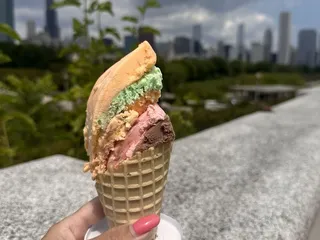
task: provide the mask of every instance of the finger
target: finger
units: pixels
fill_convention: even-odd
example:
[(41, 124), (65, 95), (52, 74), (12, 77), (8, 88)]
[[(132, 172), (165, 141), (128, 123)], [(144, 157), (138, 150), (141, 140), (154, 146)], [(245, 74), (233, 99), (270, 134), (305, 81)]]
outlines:
[(64, 223), (67, 228), (72, 232), (76, 239), (83, 239), (87, 230), (91, 227), (90, 226), (95, 224), (104, 218), (104, 212), (98, 197), (96, 197), (90, 201), (80, 208), (80, 209), (70, 216), (66, 218)]
[(124, 225), (117, 227), (111, 229), (105, 232), (93, 240), (141, 240), (148, 239), (149, 236), (154, 234), (155, 229), (158, 225), (160, 221), (160, 217), (156, 214), (152, 214), (152, 215), (147, 216), (140, 219), (135, 222), (134, 224), (130, 225)]
[(90, 201), (80, 208), (80, 209), (70, 216), (70, 218), (75, 219), (81, 219), (88, 227), (95, 224), (103, 218), (104, 218), (104, 214), (102, 206), (98, 197), (96, 197)]

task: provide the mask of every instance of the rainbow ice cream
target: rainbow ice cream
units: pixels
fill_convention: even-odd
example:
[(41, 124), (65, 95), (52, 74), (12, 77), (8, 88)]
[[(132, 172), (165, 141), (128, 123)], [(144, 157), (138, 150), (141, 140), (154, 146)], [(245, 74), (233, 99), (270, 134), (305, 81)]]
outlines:
[(117, 167), (120, 162), (131, 158), (138, 152), (142, 152), (152, 147), (168, 142), (173, 142), (175, 135), (169, 118), (159, 106), (157, 102), (161, 94), (162, 84), (162, 74), (159, 68), (155, 67), (156, 55), (148, 42), (142, 42), (138, 48), (123, 58), (104, 73), (97, 81), (88, 100), (87, 111), (86, 125), (84, 129), (85, 145), (87, 152), (90, 157), (90, 161), (84, 165), (84, 171), (90, 171), (94, 180), (98, 174), (104, 174), (108, 169)]

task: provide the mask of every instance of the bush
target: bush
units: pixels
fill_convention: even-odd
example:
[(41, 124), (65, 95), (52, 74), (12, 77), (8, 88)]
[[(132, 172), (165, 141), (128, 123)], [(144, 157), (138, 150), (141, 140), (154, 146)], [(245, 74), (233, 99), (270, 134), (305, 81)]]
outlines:
[(200, 100), (211, 99), (223, 99), (224, 95), (224, 92), (220, 90), (223, 89), (225, 85), (228, 85), (228, 83), (223, 81), (224, 80), (211, 80), (209, 81), (197, 82), (189, 83), (182, 85), (177, 89), (176, 94), (178, 98), (185, 99), (187, 94), (188, 95), (192, 95), (196, 97), (196, 98)]
[(168, 64), (166, 64), (165, 69), (163, 73), (163, 84), (165, 87), (165, 89), (171, 92), (173, 92), (181, 85), (186, 82), (188, 77), (185, 65), (182, 64), (178, 62), (172, 62)]
[(11, 62), (0, 64), (1, 67), (10, 68), (31, 68), (48, 69), (52, 63), (59, 63), (66, 64), (66, 58), (60, 58), (58, 54), (59, 50), (51, 47), (33, 45), (29, 44), (25, 44), (16, 45), (12, 43), (0, 43), (0, 50), (5, 54), (9, 56), (12, 60)]
[(193, 123), (192, 114), (187, 112), (175, 111), (173, 111), (168, 114), (172, 123), (176, 135), (176, 139), (177, 139), (188, 136), (196, 132), (195, 127), (194, 129)]
[(253, 112), (257, 110), (257, 107), (248, 103), (242, 103), (242, 104), (235, 106), (228, 106), (230, 107), (219, 111), (210, 111), (205, 109), (201, 107), (195, 109), (193, 116), (193, 120), (194, 126), (196, 129), (196, 131), (201, 131), (208, 128), (215, 126), (242, 116)]

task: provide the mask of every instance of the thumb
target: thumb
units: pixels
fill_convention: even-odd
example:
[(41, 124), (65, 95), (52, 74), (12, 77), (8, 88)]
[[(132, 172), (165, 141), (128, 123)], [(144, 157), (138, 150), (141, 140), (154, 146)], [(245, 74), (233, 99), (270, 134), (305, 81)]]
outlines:
[(141, 218), (131, 225), (124, 225), (113, 228), (105, 232), (96, 238), (92, 239), (95, 240), (149, 240), (151, 236), (155, 234), (156, 228), (158, 225), (160, 221), (160, 217), (156, 214), (152, 214)]

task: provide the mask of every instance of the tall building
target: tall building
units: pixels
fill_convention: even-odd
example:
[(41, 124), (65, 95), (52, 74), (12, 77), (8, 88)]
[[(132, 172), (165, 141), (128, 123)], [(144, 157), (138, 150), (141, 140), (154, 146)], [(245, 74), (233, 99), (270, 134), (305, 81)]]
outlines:
[(179, 36), (174, 39), (174, 51), (176, 55), (183, 55), (181, 54), (189, 55), (191, 51), (190, 50), (191, 46), (190, 42), (192, 42), (192, 40), (190, 40), (190, 38), (182, 36)]
[(237, 50), (235, 46), (231, 46), (229, 53), (228, 60), (231, 61), (237, 60), (238, 58), (237, 54)]
[[(292, 46), (290, 48), (290, 65), (296, 65), (297, 53), (297, 49)], [(315, 58), (317, 57), (316, 55)]]
[(232, 61), (237, 59), (237, 52), (235, 47), (231, 45), (227, 44), (225, 45), (224, 46), (224, 51), (223, 58), (228, 61)]
[[(5, 23), (14, 28), (14, 0), (0, 0), (0, 23)], [(7, 36), (1, 33), (0, 34), (0, 41), (11, 41), (11, 39)]]
[(194, 53), (196, 57), (199, 57), (203, 55), (205, 51), (203, 46), (199, 41), (195, 41), (193, 45), (193, 47)]
[(277, 61), (278, 59), (278, 64), (287, 65), (290, 63), (290, 56), (291, 36), (291, 13), (287, 12), (282, 12), (280, 13), (279, 22), (279, 30), (278, 51), (278, 56)]
[(236, 43), (238, 54), (238, 58), (240, 61), (244, 61), (245, 59), (245, 39), (244, 41), (245, 35), (245, 28), (244, 24), (240, 24), (238, 27), (237, 34), (237, 38)]
[(126, 54), (132, 51), (136, 46), (138, 42), (136, 37), (132, 35), (128, 35), (130, 36), (125, 36), (124, 41), (124, 50)]
[(251, 59), (250, 59), (252, 63), (256, 63), (260, 62), (264, 60), (264, 54), (263, 56), (264, 51), (263, 51), (264, 49), (262, 44), (260, 43), (252, 43), (251, 49), (251, 53), (250, 55)]
[(158, 43), (157, 44), (157, 54), (165, 59), (169, 59), (168, 58), (172, 45), (172, 43), (170, 42), (160, 42)]
[(155, 40), (155, 37), (153, 33), (149, 32), (146, 32), (142, 29), (144, 28), (139, 28), (138, 35), (138, 39), (139, 43), (143, 42), (144, 41), (148, 41), (149, 43), (156, 52)]
[(27, 26), (27, 39), (29, 40), (33, 38), (34, 36), (35, 38), (36, 32), (36, 25), (35, 21), (31, 20), (28, 20), (26, 24)]
[(317, 31), (313, 29), (304, 29), (299, 31), (298, 38), (298, 49), (296, 59), (296, 63), (299, 65), (305, 65), (311, 67), (315, 67), (316, 63), (317, 51)]
[(105, 46), (110, 47), (114, 44), (113, 39), (106, 37), (105, 36), (102, 40)]
[(191, 49), (191, 53), (196, 56), (197, 55), (198, 57), (201, 53), (201, 49), (200, 49), (202, 37), (201, 25), (199, 24), (195, 25), (194, 25), (192, 29), (192, 34)]
[(217, 44), (217, 56), (221, 58), (226, 58), (225, 53), (225, 45), (223, 41), (221, 39)]
[(60, 31), (58, 25), (58, 21), (57, 12), (55, 9), (51, 9), (52, 3), (53, 5), (54, 0), (46, 0), (46, 22), (45, 31), (47, 32), (51, 39), (56, 40), (58, 40), (60, 37)]
[(273, 38), (272, 34), (272, 30), (269, 28), (268, 30), (267, 28), (264, 34), (264, 40), (263, 44), (264, 50), (263, 56), (264, 54), (264, 61), (269, 62), (271, 62), (272, 46)]

